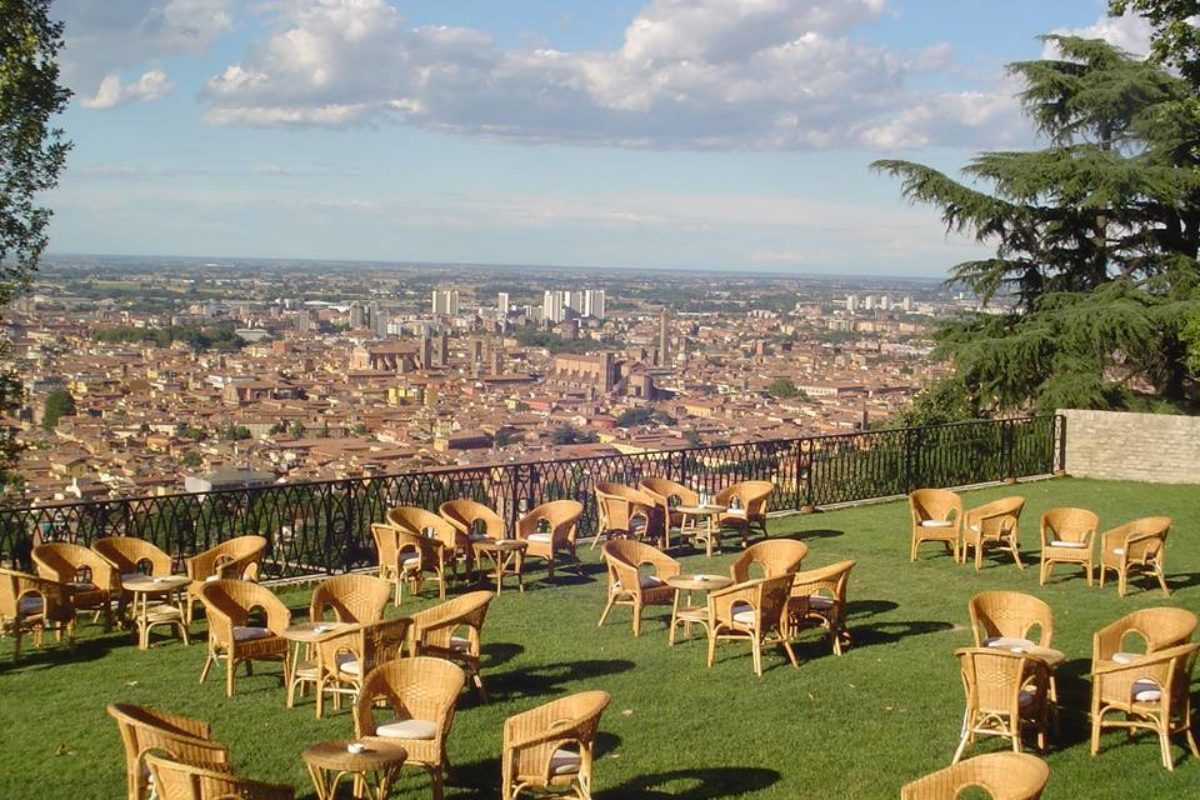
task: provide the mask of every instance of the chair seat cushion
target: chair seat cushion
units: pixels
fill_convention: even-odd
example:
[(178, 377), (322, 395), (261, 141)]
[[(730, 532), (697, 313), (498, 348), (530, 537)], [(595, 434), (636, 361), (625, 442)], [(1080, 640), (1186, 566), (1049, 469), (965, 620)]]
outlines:
[(463, 652), (469, 652), (471, 648), (471, 641), (469, 638), (455, 635), (451, 635), (449, 642), (449, 645), (452, 650)]
[(1019, 707), (1027, 707), (1035, 700), (1036, 696), (1034, 692), (1027, 690), (1021, 690), (1019, 693)]
[(338, 671), (347, 675), (359, 677), (362, 673), (360, 661), (353, 655), (349, 653), (341, 653), (336, 656), (336, 662)]
[(132, 572), (130, 573), (122, 573), (120, 576), (120, 580), (123, 582), (138, 579), (144, 576), (139, 572)]
[(755, 619), (755, 609), (750, 604), (740, 602), (734, 604), (731, 608), (731, 619), (736, 623), (749, 626), (753, 626)]
[(414, 571), (419, 569), (421, 561), (420, 556), (411, 556), (402, 560), (401, 564), (403, 571)]
[(581, 754), (563, 749), (556, 749), (551, 756), (549, 764), (550, 774), (556, 776), (560, 775), (575, 774), (580, 771), (582, 764), (582, 759)]
[(34, 615), (42, 613), (43, 607), (43, 601), (41, 597), (27, 596), (20, 599), (18, 606), (18, 612), (22, 615)]
[(214, 574), (206, 577), (203, 581), (207, 583), (214, 582), (221, 579), (221, 574)]
[(1162, 699), (1162, 691), (1159, 685), (1152, 680), (1146, 679), (1140, 679), (1134, 681), (1131, 687), (1131, 693), (1133, 701), (1138, 702), (1156, 702)]
[(76, 582), (69, 582), (66, 584), (69, 589), (74, 592), (85, 592), (96, 591), (98, 588), (95, 583), (75, 581)]
[(929, 519), (920, 521), (920, 527), (933, 528), (944, 528), (953, 527), (954, 523), (952, 520)]
[[(666, 585), (664, 580), (652, 575), (639, 575), (638, 581), (640, 589), (650, 589), (660, 587)], [(621, 581), (617, 580), (612, 586), (614, 591), (619, 591), (622, 587)]]
[(408, 719), (406, 720), (395, 720), (376, 727), (376, 734), (382, 737), (416, 740), (434, 740), (438, 732), (438, 725), (433, 721), (417, 719)]
[(239, 642), (244, 641), (249, 641), (269, 637), (273, 635), (271, 630), (265, 627), (247, 626), (234, 626), (233, 630), (234, 640)]
[(1126, 553), (1126, 547), (1115, 547), (1112, 549), (1112, 553), (1119, 556)]
[(552, 533), (534, 533), (528, 535), (526, 538), (528, 542), (548, 543), (552, 541)]
[(989, 647), (1013, 650), (1026, 650), (1037, 647), (1036, 643), (1028, 639), (1013, 637), (1005, 637), (992, 637), (983, 640), (983, 646)]
[(1127, 652), (1117, 652), (1112, 655), (1111, 659), (1113, 663), (1123, 665), (1129, 664), (1144, 657), (1143, 654)]
[(1062, 540), (1053, 540), (1049, 543), (1051, 547), (1082, 549), (1088, 547), (1088, 543)]
[(835, 603), (834, 599), (829, 597), (818, 595), (809, 595), (807, 601), (809, 608), (820, 611), (832, 609)]

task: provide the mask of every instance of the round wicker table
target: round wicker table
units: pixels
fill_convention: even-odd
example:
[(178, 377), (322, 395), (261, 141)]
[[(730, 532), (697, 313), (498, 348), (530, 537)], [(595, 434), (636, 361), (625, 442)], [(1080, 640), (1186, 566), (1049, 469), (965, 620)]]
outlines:
[[(677, 512), (682, 515), (680, 530), (681, 535), (690, 535), (694, 542), (704, 538), (706, 548), (706, 556), (711, 557), (713, 553), (713, 543), (719, 536), (719, 523), (720, 515), (728, 510), (727, 506), (711, 504), (708, 505), (679, 505), (671, 508), (671, 512)], [(698, 525), (700, 519), (705, 520), (705, 528), (701, 529)]]
[[(733, 580), (725, 575), (679, 575), (667, 578), (665, 583), (675, 589), (669, 639), (669, 645), (675, 644), (675, 630), (678, 625), (683, 624), (685, 636), (690, 638), (692, 623), (700, 624), (707, 630), (709, 623), (707, 601), (702, 605), (696, 605), (692, 598), (693, 593), (700, 592), (705, 594), (733, 585)], [(686, 592), (688, 598), (682, 604), (680, 598)]]
[[(169, 602), (169, 595), (180, 593), (192, 580), (185, 575), (156, 576), (141, 576), (122, 579), (122, 589), (133, 594), (133, 623), (138, 639), (138, 649), (149, 649), (149, 631), (156, 625), (168, 625), (174, 627), (184, 644), (189, 644), (185, 616), (180, 597), (175, 604)], [(150, 597), (168, 596), (167, 602), (157, 602), (151, 606)]]
[(519, 591), (523, 592), (523, 570), (525, 555), (528, 545), (526, 541), (518, 539), (494, 539), (486, 538), (472, 541), (472, 546), (477, 557), (486, 556), (494, 562), (494, 579), (497, 595), (502, 591), (503, 579), (506, 575), (513, 575), (517, 577)]
[[(383, 737), (364, 737), (357, 740), (333, 740), (312, 745), (301, 753), (314, 783), (318, 800), (334, 800), (340, 782), (348, 775), (353, 775), (355, 796), (375, 800), (385, 800), (389, 794), (396, 775), (407, 758), (407, 750), (401, 745)], [(346, 747), (355, 742), (365, 745), (361, 753), (350, 753)]]
[(317, 664), (302, 660), (302, 651), (307, 650), (310, 645), (322, 637), (349, 627), (349, 623), (330, 621), (311, 621), (290, 624), (283, 632), (283, 637), (293, 644), (287, 674), (288, 691), (287, 696), (287, 708), (293, 708), (295, 691), (304, 682), (316, 683), (317, 677)]

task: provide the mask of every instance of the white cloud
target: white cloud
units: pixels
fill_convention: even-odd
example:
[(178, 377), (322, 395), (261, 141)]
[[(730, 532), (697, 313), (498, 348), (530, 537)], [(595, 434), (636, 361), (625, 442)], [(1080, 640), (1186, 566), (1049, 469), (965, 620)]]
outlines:
[(891, 148), (956, 141), (968, 133), (975, 144), (998, 140), (1008, 124), (999, 119), (1014, 108), (1004, 97), (979, 94), (932, 97), (907, 87), (909, 75), (941, 69), (954, 58), (949, 45), (937, 44), (916, 53), (901, 53), (854, 35), (855, 29), (883, 15), (886, 0), (650, 0), (627, 27), (621, 46), (609, 51), (564, 52), (545, 48), (501, 48), (487, 33), (459, 27), (408, 27), (398, 9), (384, 0), (294, 0), (269, 6), (268, 35), (206, 84), (207, 122), (214, 125), (297, 126), (345, 126), (391, 122), (490, 139), (611, 145), (634, 148), (755, 149), (815, 149), (841, 146)]
[[(65, 81), (81, 96), (101, 99), (104, 91), (112, 93), (112, 77), (123, 70), (144, 68), (147, 63), (175, 54), (202, 55), (233, 26), (233, 8), (239, 0), (57, 0), (52, 12), (65, 23), (66, 46), (63, 52), (63, 72)], [(110, 86), (106, 89), (101, 85), (107, 81)]]
[[(1148, 21), (1139, 15), (1129, 14), (1119, 17), (1100, 16), (1092, 25), (1074, 28), (1059, 28), (1054, 30), (1053, 34), (1076, 36), (1084, 38), (1102, 39), (1134, 55), (1144, 56), (1149, 53), (1152, 30)], [(1046, 58), (1060, 58), (1061, 54), (1052, 42), (1047, 42), (1042, 54)]]
[(156, 68), (145, 73), (136, 81), (130, 84), (123, 84), (118, 74), (112, 73), (102, 79), (96, 93), (92, 98), (81, 100), (83, 107), (96, 110), (109, 109), (134, 101), (141, 101), (145, 102), (157, 100), (166, 95), (173, 87), (162, 70)]

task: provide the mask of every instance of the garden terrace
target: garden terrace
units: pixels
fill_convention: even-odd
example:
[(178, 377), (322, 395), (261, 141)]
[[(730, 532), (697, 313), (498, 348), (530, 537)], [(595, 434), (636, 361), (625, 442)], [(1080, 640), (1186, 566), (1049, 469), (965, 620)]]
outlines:
[[(584, 577), (565, 569), (550, 583), (540, 563), (527, 570), (525, 594), (507, 589), (494, 601), (484, 632), (484, 676), (490, 702), (464, 691), (449, 739), (449, 798), (498, 797), (502, 725), (505, 717), (570, 692), (598, 687), (614, 697), (601, 722), (595, 777), (596, 798), (896, 798), (903, 783), (948, 764), (958, 740), (964, 700), (954, 648), (972, 644), (966, 601), (979, 590), (1013, 589), (1041, 596), (1054, 610), (1055, 645), (1068, 659), (1058, 672), (1063, 718), (1045, 757), (1052, 773), (1044, 798), (1180, 798), (1200, 792), (1200, 764), (1175, 742), (1176, 772), (1161, 768), (1155, 737), (1105, 733), (1098, 757), (1088, 756), (1088, 673), (1093, 631), (1135, 609), (1163, 605), (1200, 609), (1200, 548), (1197, 488), (1062, 478), (965, 492), (967, 507), (1017, 492), (1027, 498), (1020, 531), (1026, 570), (1018, 571), (1004, 554), (989, 555), (981, 573), (928, 545), (915, 564), (908, 561), (910, 521), (907, 504), (897, 501), (771, 519), (771, 535), (801, 538), (810, 548), (806, 570), (849, 558), (858, 562), (849, 584), (849, 624), (854, 644), (839, 658), (814, 634), (805, 634), (796, 649), (802, 665), (794, 670), (780, 649), (766, 649), (764, 677), (754, 678), (748, 645), (721, 643), (714, 668), (707, 670), (702, 638), (667, 647), (668, 606), (647, 608), (641, 638), (632, 637), (627, 609), (617, 608), (602, 629), (595, 625), (605, 600), (605, 577), (596, 550), (583, 546)], [(239, 775), (294, 785), (302, 798), (314, 791), (299, 754), (310, 743), (353, 735), (349, 704), (317, 721), (310, 696), (288, 711), (276, 665), (261, 665), (226, 699), (220, 679), (197, 683), (204, 656), (204, 622), (195, 623), (191, 647), (163, 637), (161, 645), (140, 652), (127, 632), (106, 634), (89, 620), (81, 621), (76, 652), (51, 644), (11, 661), (12, 640), (0, 640), (0, 730), (0, 796), (59, 798), (122, 797), (125, 791), (121, 743), (104, 704), (120, 701), (154, 706), (212, 722), (214, 738), (229, 746)], [(1171, 598), (1138, 578), (1123, 599), (1114, 586), (1088, 587), (1078, 569), (1060, 566), (1046, 587), (1038, 587), (1037, 520), (1045, 509), (1063, 505), (1085, 506), (1099, 513), (1102, 531), (1139, 516), (1166, 514), (1175, 518), (1166, 559)], [(417, 769), (406, 769), (393, 797), (429, 798), (429, 779)], [(684, 555), (684, 570), (726, 574), (733, 551), (718, 556)], [(428, 586), (423, 596), (387, 608), (390, 617), (435, 604), (436, 589)], [(296, 618), (307, 614), (308, 588), (280, 589)], [(1004, 749), (1004, 742), (983, 740), (967, 756)]]

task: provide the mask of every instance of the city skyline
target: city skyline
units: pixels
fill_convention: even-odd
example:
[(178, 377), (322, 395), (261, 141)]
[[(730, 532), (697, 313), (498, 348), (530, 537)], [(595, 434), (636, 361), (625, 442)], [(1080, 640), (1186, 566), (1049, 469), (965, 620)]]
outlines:
[(894, 180), (867, 171), (875, 157), (906, 157), (955, 171), (978, 149), (1031, 146), (1030, 125), (1020, 117), (1003, 64), (1045, 54), (1035, 35), (1055, 31), (1104, 36), (1135, 52), (1145, 48), (1141, 21), (1105, 19), (1103, 2), (964, 4), (861, 0), (826, 7), (801, 0), (622, 3), (601, 8), (581, 3), (515, 2), (501, 14), (487, 4), (323, 0), (261, 5), (224, 0), (159, 0), (113, 4), (68, 0), (53, 5), (68, 25), (63, 75), (76, 94), (62, 124), (76, 145), (61, 187), (47, 199), (55, 210), (51, 252), (674, 269), (944, 277), (949, 266), (982, 252), (971, 243), (945, 235), (935, 210), (907, 207)]

